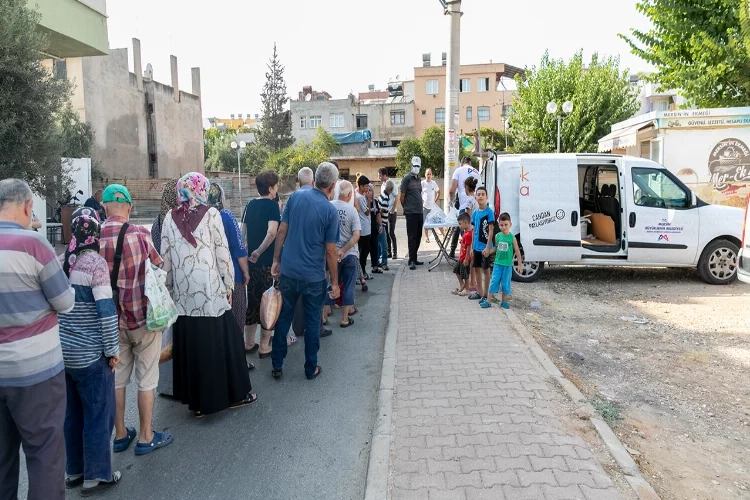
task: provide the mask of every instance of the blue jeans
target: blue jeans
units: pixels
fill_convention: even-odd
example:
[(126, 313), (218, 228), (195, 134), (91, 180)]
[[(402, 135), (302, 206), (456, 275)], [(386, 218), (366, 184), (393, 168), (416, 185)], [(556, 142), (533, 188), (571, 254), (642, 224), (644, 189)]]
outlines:
[(84, 474), (84, 480), (103, 480), (108, 481), (112, 479), (111, 446), (110, 441), (115, 419), (115, 402), (114, 375), (106, 358), (102, 356), (99, 360), (85, 368), (77, 369), (65, 368), (65, 376), (67, 391), (67, 404), (64, 431), (67, 460), (66, 471), (68, 475)]
[(323, 280), (318, 282), (309, 282), (295, 279), (282, 275), (280, 278), (279, 289), (281, 293), (283, 302), (280, 314), (277, 321), (273, 338), (272, 359), (272, 365), (275, 370), (281, 370), (287, 353), (287, 335), (293, 320), (295, 307), (300, 296), (303, 300), (305, 319), (305, 372), (308, 377), (313, 376), (317, 366), (317, 356), (319, 348), (322, 307), (326, 296), (327, 282)]
[[(356, 255), (349, 255), (343, 259), (338, 264), (338, 281), (343, 283), (341, 290), (342, 306), (353, 306), (355, 298), (355, 291), (357, 276), (357, 266), (359, 266), (358, 260)], [(331, 305), (335, 304), (335, 300), (326, 295), (324, 304)]]
[(387, 231), (387, 227), (383, 227), (383, 231), (379, 234), (378, 239), (378, 245), (379, 261), (380, 265), (387, 265), (388, 263), (387, 259), (388, 253), (387, 239), (388, 235)]

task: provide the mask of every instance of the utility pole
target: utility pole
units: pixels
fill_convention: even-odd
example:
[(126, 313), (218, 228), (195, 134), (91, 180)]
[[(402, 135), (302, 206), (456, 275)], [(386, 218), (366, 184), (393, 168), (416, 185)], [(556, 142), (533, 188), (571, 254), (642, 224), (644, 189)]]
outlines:
[(444, 209), (447, 214), (453, 201), (449, 199), (450, 186), (452, 175), (460, 160), (458, 157), (459, 153), (457, 131), (459, 127), (457, 116), (459, 112), (460, 57), (460, 40), (461, 0), (439, 0), (443, 7), (445, 15), (450, 16), (449, 49), (447, 56), (446, 81), (446, 101), (445, 105), (446, 113), (445, 142), (444, 185)]

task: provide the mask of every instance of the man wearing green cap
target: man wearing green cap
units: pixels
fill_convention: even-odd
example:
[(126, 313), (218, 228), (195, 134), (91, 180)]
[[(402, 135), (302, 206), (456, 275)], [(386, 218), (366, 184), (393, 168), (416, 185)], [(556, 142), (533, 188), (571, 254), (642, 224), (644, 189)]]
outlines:
[[(149, 231), (142, 227), (128, 223), (132, 205), (132, 199), (126, 187), (118, 184), (111, 184), (103, 192), (102, 201), (108, 217), (101, 230), (100, 251), (108, 263), (119, 315), (120, 362), (115, 369), (115, 390), (116, 408), (114, 452), (124, 452), (136, 437), (136, 430), (125, 426), (126, 387), (129, 383), (134, 367), (138, 381), (138, 403), (140, 422), (140, 435), (135, 448), (136, 455), (141, 455), (167, 445), (173, 441), (170, 431), (154, 432), (151, 425), (154, 405), (154, 390), (158, 383), (158, 366), (161, 350), (161, 332), (149, 332), (146, 327), (147, 300), (145, 296), (145, 261), (150, 258), (152, 265), (161, 266), (162, 260), (153, 245)], [(117, 252), (121, 231), (122, 235), (121, 253)]]

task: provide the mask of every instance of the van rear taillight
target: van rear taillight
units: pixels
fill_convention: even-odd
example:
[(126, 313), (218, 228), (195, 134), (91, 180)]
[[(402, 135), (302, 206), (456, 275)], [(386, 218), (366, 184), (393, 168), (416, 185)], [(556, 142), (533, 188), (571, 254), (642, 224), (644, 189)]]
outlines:
[(745, 249), (746, 232), (748, 228), (747, 227), (748, 216), (750, 216), (750, 196), (748, 196), (748, 200), (746, 208), (745, 217), (743, 223), (742, 240), (741, 249)]

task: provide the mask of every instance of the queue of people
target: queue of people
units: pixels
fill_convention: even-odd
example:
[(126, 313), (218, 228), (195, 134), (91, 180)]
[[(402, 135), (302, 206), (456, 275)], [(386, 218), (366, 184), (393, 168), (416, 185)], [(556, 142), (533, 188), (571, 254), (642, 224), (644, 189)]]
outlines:
[[(322, 162), (315, 171), (302, 168), (298, 177), (300, 186), (281, 211), (278, 174), (268, 170), (256, 176), (258, 196), (247, 203), (240, 221), (226, 208), (223, 188), (195, 171), (165, 183), (159, 212), (150, 231), (129, 221), (133, 203), (127, 187), (111, 183), (71, 216), (72, 237), (63, 254), (56, 256), (44, 237), (32, 231), (32, 194), (27, 184), (17, 179), (0, 180), (0, 249), (9, 257), (0, 260), (0, 294), (5, 294), (0, 304), (0, 436), (0, 498), (16, 498), (21, 443), (27, 456), (30, 499), (61, 499), (66, 489), (80, 488), (85, 497), (117, 485), (123, 473), (112, 469), (111, 453), (122, 453), (133, 446), (138, 457), (172, 444), (172, 432), (153, 427), (155, 389), (185, 404), (196, 418), (257, 402), (248, 373), (256, 367), (245, 356), (257, 352), (260, 359), (271, 357), (273, 378), (281, 378), (288, 346), (296, 340), (289, 332), (299, 303), (304, 315), (305, 376), (312, 381), (323, 372), (318, 360), (320, 339), (333, 333), (325, 327), (334, 307), (341, 308), (340, 328), (352, 327), (357, 312), (355, 288), (388, 269), (389, 260), (398, 257), (395, 229), (398, 191), (384, 168), (378, 173), (382, 187), (378, 196), (368, 177), (359, 176), (356, 187), (340, 178), (336, 162)], [(145, 294), (145, 275), (150, 264), (166, 271), (167, 287), (177, 309), (171, 361), (161, 364), (162, 332), (147, 329), (148, 300)], [(423, 219), (419, 158), (414, 158), (415, 169), (399, 188), (409, 231), (409, 262), (414, 269)], [(262, 292), (275, 285), (284, 301), (273, 331), (259, 326)], [(135, 370), (139, 427), (126, 423), (126, 391)]]

